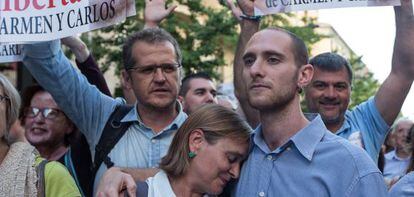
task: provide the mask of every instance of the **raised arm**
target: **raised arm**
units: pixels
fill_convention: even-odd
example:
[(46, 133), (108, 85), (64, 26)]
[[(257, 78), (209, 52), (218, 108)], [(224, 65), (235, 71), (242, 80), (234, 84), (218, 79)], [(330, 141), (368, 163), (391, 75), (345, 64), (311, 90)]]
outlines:
[(149, 28), (158, 27), (160, 22), (167, 17), (174, 11), (177, 6), (178, 5), (175, 5), (167, 7), (166, 4), (165, 0), (146, 0), (145, 2), (146, 6), (144, 12), (145, 28)]
[(391, 72), (384, 82), (375, 96), (375, 103), (381, 115), (390, 126), (394, 121), (400, 111), (414, 79), (414, 20), (411, 0), (401, 0), (401, 6), (394, 7), (395, 12), (396, 32)]
[(105, 123), (114, 109), (117, 103), (114, 99), (103, 94), (94, 86), (90, 85), (84, 76), (79, 73), (76, 69), (72, 67), (71, 63), (62, 52), (59, 40), (55, 41), (24, 45), (24, 64), (41, 86), (51, 93), (54, 99), (66, 114), (84, 134), (88, 141), (90, 146), (94, 147), (100, 136)]
[(233, 71), (234, 81), (235, 95), (239, 101), (241, 107), (243, 111), (247, 121), (253, 129), (258, 125), (260, 121), (259, 116), (259, 112), (255, 109), (251, 107), (248, 101), (247, 90), (242, 78), (243, 68), (243, 61), (242, 57), (244, 52), (245, 47), (250, 38), (259, 30), (260, 20), (253, 20), (240, 17), (243, 13), (248, 16), (253, 16), (253, 6), (254, 0), (239, 0), (238, 4), (240, 8), (236, 7), (231, 0), (227, 0), (227, 4), (231, 9), (233, 14), (239, 21), (241, 29), (234, 59), (234, 64)]
[(79, 38), (74, 36), (72, 36), (61, 39), (62, 44), (68, 47), (75, 56), (76, 58), (76, 64), (79, 69), (83, 75), (87, 78), (88, 82), (95, 86), (103, 93), (111, 97), (112, 96), (105, 79), (100, 69), (85, 43)]

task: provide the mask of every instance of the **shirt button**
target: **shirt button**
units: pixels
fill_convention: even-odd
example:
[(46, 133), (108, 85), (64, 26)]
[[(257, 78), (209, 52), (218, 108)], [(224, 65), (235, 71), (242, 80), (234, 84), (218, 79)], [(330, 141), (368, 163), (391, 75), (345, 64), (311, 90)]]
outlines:
[(290, 151), (292, 149), (289, 147), (288, 146), (287, 151)]
[(156, 140), (154, 139), (151, 140), (152, 143), (156, 143)]
[(266, 194), (262, 191), (261, 193), (260, 191), (258, 195), (261, 197), (264, 197), (265, 195)]
[(268, 155), (267, 158), (268, 160), (272, 160), (274, 158), (270, 155)]

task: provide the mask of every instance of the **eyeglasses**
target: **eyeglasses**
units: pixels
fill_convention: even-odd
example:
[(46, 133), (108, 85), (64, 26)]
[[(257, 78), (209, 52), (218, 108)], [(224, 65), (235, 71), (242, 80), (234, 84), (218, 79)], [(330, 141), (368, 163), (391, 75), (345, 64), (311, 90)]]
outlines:
[(161, 69), (163, 73), (169, 74), (170, 73), (176, 72), (179, 67), (181, 67), (181, 65), (177, 63), (170, 64), (166, 63), (167, 64), (156, 65), (140, 66), (136, 66), (128, 69), (128, 70), (132, 70), (135, 72), (145, 75), (154, 74), (159, 67)]
[(2, 102), (6, 100), (9, 100), (9, 97), (7, 96), (0, 95), (0, 102)]
[(60, 113), (64, 113), (61, 110), (52, 108), (44, 108), (42, 109), (34, 107), (30, 107), (26, 109), (24, 114), (26, 117), (33, 118), (37, 116), (40, 112), (42, 114), (44, 118), (49, 119), (51, 120), (57, 118)]

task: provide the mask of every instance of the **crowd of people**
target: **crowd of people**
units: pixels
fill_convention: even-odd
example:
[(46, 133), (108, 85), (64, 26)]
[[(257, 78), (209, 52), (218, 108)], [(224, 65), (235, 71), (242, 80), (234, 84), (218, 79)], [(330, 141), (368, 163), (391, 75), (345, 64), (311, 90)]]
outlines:
[[(123, 46), (123, 69), (121, 73), (121, 82), (124, 98), (113, 98), (98, 65), (85, 44), (79, 38), (69, 37), (64, 39), (25, 45), (23, 62), (38, 83), (23, 91), (21, 102), (19, 93), (4, 76), (0, 74), (0, 196), (219, 196), (414, 196), (414, 147), (414, 122), (408, 119), (395, 121), (414, 80), (414, 18), (411, 0), (401, 0), (401, 6), (395, 6), (396, 33), (391, 72), (374, 96), (349, 111), (349, 107), (353, 76), (350, 64), (344, 57), (332, 52), (319, 54), (309, 60), (307, 46), (298, 36), (282, 28), (270, 27), (260, 30), (260, 17), (253, 17), (253, 0), (240, 0), (235, 4), (229, 0), (228, 5), (239, 22), (241, 30), (234, 60), (234, 84), (238, 107), (224, 96), (220, 97), (212, 78), (206, 73), (190, 73), (185, 76), (182, 70), (182, 53), (176, 39), (157, 25), (173, 12), (176, 6), (166, 7), (165, 0), (146, 0), (144, 29), (130, 34)], [(62, 43), (76, 56), (77, 71), (62, 51)], [(303, 114), (300, 103), (302, 92), (309, 112)]]

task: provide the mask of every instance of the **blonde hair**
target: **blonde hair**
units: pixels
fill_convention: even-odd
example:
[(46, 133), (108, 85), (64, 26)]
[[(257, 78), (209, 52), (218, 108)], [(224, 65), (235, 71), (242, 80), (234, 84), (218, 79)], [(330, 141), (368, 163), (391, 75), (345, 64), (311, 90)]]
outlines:
[(219, 139), (228, 138), (235, 140), (241, 143), (249, 143), (252, 130), (248, 124), (236, 113), (231, 110), (216, 104), (208, 104), (199, 108), (191, 114), (179, 129), (173, 139), (167, 155), (163, 157), (159, 167), (166, 172), (169, 176), (178, 177), (184, 174), (190, 165), (190, 158), (188, 157), (189, 149), (189, 137), (192, 131), (196, 129), (200, 129), (204, 132), (204, 136), (208, 144), (215, 144)]
[(4, 75), (0, 73), (0, 85), (3, 89), (4, 95), (8, 97), (8, 99), (6, 99), (6, 133), (7, 131), (6, 136), (8, 135), (8, 132), (13, 123), (17, 120), (21, 101), (19, 93), (17, 91), (11, 83)]

